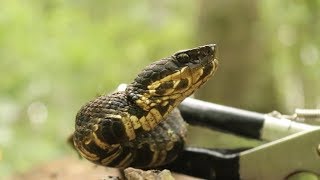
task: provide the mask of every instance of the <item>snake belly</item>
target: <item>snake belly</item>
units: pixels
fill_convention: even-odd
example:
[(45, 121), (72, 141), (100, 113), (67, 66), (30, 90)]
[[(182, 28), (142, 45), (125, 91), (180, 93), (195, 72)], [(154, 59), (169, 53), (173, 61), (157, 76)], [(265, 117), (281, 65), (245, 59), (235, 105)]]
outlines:
[(122, 168), (129, 167), (147, 168), (159, 166), (173, 161), (184, 148), (187, 126), (176, 107), (187, 97), (193, 93), (213, 75), (218, 66), (218, 62), (215, 58), (215, 45), (211, 44), (190, 49), (179, 51), (168, 57), (155, 62), (143, 69), (134, 80), (125, 90), (106, 95), (101, 96), (85, 104), (79, 111), (76, 117), (75, 130), (73, 134), (73, 142), (76, 149), (81, 156), (99, 165)]

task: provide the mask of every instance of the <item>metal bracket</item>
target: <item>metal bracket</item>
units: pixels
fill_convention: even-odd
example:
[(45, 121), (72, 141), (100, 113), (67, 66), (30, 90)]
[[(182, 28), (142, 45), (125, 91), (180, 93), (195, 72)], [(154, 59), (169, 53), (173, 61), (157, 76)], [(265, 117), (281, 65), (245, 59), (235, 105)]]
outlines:
[(240, 165), (240, 173), (241, 179), (251, 180), (256, 179), (266, 179), (281, 180), (287, 178), (291, 174), (302, 171), (314, 173), (320, 175), (320, 151), (319, 147), (320, 141), (320, 127), (312, 130), (308, 131), (299, 132), (289, 136), (280, 139), (248, 150), (240, 153), (240, 157), (239, 161)]

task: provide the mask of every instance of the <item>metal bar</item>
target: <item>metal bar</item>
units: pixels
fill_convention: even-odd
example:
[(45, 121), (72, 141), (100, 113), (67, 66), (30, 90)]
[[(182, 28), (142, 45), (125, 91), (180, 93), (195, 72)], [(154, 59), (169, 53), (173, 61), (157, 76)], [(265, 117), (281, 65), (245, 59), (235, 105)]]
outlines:
[(225, 106), (190, 98), (186, 98), (180, 105), (179, 108), (181, 112), (182, 116), (189, 124), (194, 125), (202, 126), (213, 129), (216, 129), (229, 132), (251, 138), (262, 140), (272, 141), (300, 131), (309, 130), (314, 129), (316, 126), (307, 125), (307, 124), (300, 123), (285, 119), (281, 119), (264, 114), (240, 109)]
[(183, 152), (180, 153), (176, 160), (169, 164), (158, 168), (162, 169), (165, 168), (180, 173), (204, 179), (211, 179), (222, 180), (226, 179), (231, 180), (240, 180), (239, 167), (239, 157), (237, 153), (233, 153), (229, 154), (222, 153), (217, 150), (213, 150), (201, 148), (186, 147)]

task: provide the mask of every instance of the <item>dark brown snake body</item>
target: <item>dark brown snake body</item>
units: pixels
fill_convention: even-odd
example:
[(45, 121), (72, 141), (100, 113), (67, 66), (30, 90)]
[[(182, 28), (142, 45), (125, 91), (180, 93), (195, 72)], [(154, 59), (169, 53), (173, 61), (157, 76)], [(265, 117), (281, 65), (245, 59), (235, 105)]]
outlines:
[(183, 120), (177, 108), (181, 101), (190, 95), (209, 79), (214, 73), (217, 68), (217, 61), (215, 58), (215, 45), (206, 45), (197, 48), (179, 51), (171, 56), (155, 62), (146, 67), (125, 90), (108, 95), (101, 96), (94, 100), (87, 103), (81, 108), (76, 117), (75, 131), (73, 135), (73, 140), (75, 147), (83, 157), (97, 164), (106, 166), (117, 167), (126, 167), (130, 166), (143, 168), (159, 166), (173, 161), (184, 146), (187, 125)]

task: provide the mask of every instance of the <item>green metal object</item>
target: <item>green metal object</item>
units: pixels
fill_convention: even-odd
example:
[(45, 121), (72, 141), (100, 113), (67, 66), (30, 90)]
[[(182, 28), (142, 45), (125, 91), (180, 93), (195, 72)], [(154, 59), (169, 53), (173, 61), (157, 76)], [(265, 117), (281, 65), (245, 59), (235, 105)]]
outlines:
[(265, 179), (280, 180), (288, 178), (292, 174), (296, 172), (306, 172), (313, 173), (316, 175), (320, 175), (320, 157), (319, 153), (320, 135), (320, 127), (315, 129), (308, 131), (299, 132), (295, 134), (277, 140), (240, 153), (240, 173), (241, 179), (251, 180), (256, 179), (262, 180)]
[(316, 174), (308, 172), (301, 172), (299, 173), (298, 173), (291, 175), (286, 179), (289, 180), (319, 180), (320, 178), (320, 176), (317, 176)]

